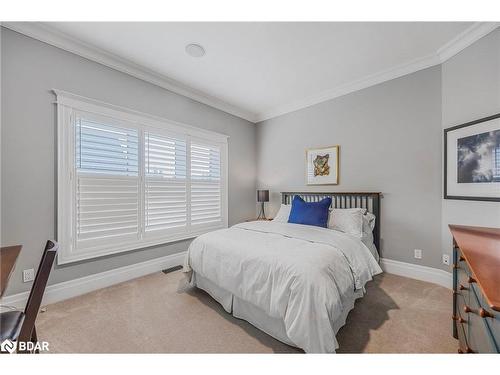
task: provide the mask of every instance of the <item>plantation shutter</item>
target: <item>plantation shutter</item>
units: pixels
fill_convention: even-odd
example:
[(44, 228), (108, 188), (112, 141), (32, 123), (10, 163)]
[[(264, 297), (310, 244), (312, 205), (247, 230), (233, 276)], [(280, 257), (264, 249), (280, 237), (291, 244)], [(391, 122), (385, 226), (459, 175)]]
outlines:
[(212, 145), (202, 142), (192, 141), (190, 149), (191, 195), (191, 226), (216, 225), (223, 221), (222, 214), (221, 157), (221, 151), (219, 146)]
[(185, 230), (187, 223), (187, 164), (186, 141), (179, 138), (156, 135), (145, 131), (145, 231), (153, 234), (168, 231), (176, 231)]
[(137, 238), (139, 233), (139, 162), (138, 131), (109, 124), (104, 121), (91, 119), (83, 116), (76, 116), (75, 131), (75, 167), (76, 172), (75, 201), (75, 240), (79, 247), (92, 246), (102, 241), (113, 239), (117, 241)]
[(62, 246), (58, 256), (58, 265), (139, 249), (143, 249), (193, 238), (209, 231), (227, 227), (227, 136), (201, 129), (65, 92), (54, 90), (57, 96), (57, 193), (57, 239)]

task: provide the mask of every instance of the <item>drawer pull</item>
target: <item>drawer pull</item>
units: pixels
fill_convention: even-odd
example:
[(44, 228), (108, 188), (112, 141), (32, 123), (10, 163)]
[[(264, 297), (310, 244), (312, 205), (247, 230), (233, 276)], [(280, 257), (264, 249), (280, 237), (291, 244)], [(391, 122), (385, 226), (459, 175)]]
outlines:
[(458, 321), (460, 323), (466, 323), (466, 320), (462, 318), (459, 316), (457, 316), (453, 315), (452, 318), (452, 320)]
[(468, 283), (472, 284), (470, 283), (475, 283), (476, 281), (473, 277), (469, 276), (468, 281)]
[(469, 313), (474, 312), (469, 306), (465, 305), (463, 309), (465, 313)]
[(465, 351), (460, 348), (458, 348), (458, 354), (470, 353), (474, 353), (474, 352), (471, 348), (467, 347), (466, 346)]
[(459, 284), (459, 290), (467, 290), (469, 289), (461, 284)]
[(479, 313), (479, 315), (483, 318), (494, 318), (494, 315), (488, 311), (483, 308), (480, 308)]

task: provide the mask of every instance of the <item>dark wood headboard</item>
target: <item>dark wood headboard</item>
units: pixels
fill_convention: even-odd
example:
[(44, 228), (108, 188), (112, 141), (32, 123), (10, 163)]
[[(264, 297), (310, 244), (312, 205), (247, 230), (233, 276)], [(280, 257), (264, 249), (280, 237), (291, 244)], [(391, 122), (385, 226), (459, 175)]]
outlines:
[(295, 195), (302, 197), (305, 201), (310, 202), (319, 201), (324, 198), (329, 197), (332, 199), (332, 208), (363, 208), (370, 212), (376, 216), (375, 226), (373, 231), (374, 239), (374, 243), (380, 254), (380, 201), (381, 193), (377, 192), (282, 192), (281, 195), (283, 204), (291, 204), (292, 200)]

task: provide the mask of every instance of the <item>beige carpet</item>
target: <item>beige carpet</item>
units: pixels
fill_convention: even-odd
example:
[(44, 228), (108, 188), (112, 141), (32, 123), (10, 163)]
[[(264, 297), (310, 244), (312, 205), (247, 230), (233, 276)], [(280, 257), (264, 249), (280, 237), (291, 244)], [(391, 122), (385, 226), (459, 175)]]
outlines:
[[(183, 278), (181, 272), (177, 271), (169, 274), (157, 273), (47, 306), (46, 312), (40, 314), (37, 321), (39, 340), (49, 341), (51, 353), (140, 353), (264, 353), (301, 352), (270, 337), (244, 321), (236, 319), (224, 311), (220, 305), (203, 292), (197, 289), (178, 293), (178, 287)], [(338, 333), (340, 347), (339, 352), (362, 353), (439, 353), (456, 352), (457, 342), (451, 337), (451, 317), (452, 295), (451, 291), (435, 285), (406, 278), (387, 274), (378, 276), (367, 287), (367, 295), (356, 303), (355, 309), (350, 313), (347, 323)]]

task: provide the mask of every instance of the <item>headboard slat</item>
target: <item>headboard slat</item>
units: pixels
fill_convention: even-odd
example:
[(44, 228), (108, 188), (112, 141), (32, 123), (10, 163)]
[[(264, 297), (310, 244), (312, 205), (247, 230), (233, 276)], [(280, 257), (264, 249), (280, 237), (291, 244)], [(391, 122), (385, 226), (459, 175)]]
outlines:
[(364, 208), (376, 216), (375, 226), (373, 231), (374, 239), (374, 243), (380, 254), (380, 203), (381, 193), (377, 192), (282, 192), (282, 204), (291, 204), (292, 200), (295, 195), (302, 197), (305, 201), (312, 202), (316, 202), (328, 197), (332, 198), (332, 208)]

